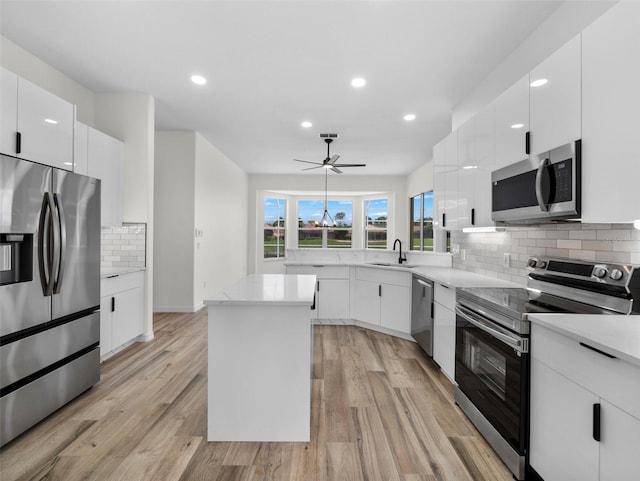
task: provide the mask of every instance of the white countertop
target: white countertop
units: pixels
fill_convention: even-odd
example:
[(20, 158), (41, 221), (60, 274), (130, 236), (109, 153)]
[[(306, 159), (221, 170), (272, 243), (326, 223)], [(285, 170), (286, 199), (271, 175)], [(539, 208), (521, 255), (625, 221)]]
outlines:
[(287, 305), (296, 304), (305, 304), (311, 306), (314, 300), (316, 279), (316, 275), (258, 274), (252, 274), (221, 291), (209, 299), (204, 300), (204, 304), (209, 305), (232, 304), (241, 305), (268, 304), (272, 305), (279, 304)]
[(433, 266), (409, 264), (414, 267), (408, 267), (404, 265), (390, 263), (390, 265), (379, 265), (379, 263), (365, 262), (329, 262), (317, 261), (313, 262), (303, 261), (294, 261), (292, 262), (285, 262), (285, 265), (314, 266), (328, 266), (363, 267), (387, 270), (398, 270), (416, 274), (445, 285), (456, 288), (461, 287), (502, 287), (506, 288), (515, 287), (523, 287), (524, 285), (483, 275), (449, 267)]
[(146, 270), (146, 267), (102, 267), (101, 270), (101, 278), (105, 278), (110, 277), (127, 274), (135, 272), (142, 271)]
[(584, 342), (611, 355), (640, 367), (640, 315), (590, 315), (568, 314), (530, 314), (529, 319), (534, 325), (538, 324), (579, 341)]

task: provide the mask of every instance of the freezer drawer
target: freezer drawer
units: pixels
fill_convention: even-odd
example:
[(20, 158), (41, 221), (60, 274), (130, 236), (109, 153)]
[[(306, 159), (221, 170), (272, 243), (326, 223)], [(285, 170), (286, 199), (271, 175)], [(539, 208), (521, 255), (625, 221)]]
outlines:
[(5, 444), (85, 391), (99, 381), (100, 376), (99, 365), (100, 359), (99, 348), (97, 347), (82, 356), (38, 379), (5, 396), (0, 399), (0, 417), (3, 421), (0, 425), (0, 446)]
[(4, 388), (44, 368), (81, 350), (99, 342), (100, 332), (100, 312), (96, 311), (88, 316), (83, 317), (11, 343), (0, 346), (0, 387)]

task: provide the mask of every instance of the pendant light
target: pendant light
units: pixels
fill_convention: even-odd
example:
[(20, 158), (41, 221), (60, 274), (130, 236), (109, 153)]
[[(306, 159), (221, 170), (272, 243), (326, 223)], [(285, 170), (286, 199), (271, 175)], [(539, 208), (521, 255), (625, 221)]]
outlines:
[(327, 186), (328, 172), (329, 168), (325, 167), (325, 189), (324, 208), (324, 212), (320, 223), (323, 228), (327, 228), (330, 224), (335, 227), (336, 223), (335, 222), (328, 212), (327, 205), (328, 207), (327, 196)]

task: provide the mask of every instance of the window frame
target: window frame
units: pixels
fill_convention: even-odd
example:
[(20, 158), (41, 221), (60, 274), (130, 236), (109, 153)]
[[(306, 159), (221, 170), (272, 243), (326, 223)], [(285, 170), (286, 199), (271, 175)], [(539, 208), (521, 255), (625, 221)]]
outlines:
[[(341, 250), (354, 248), (354, 241), (353, 237), (354, 227), (354, 209), (355, 201), (353, 197), (349, 196), (328, 196), (327, 201), (328, 205), (327, 210), (331, 210), (330, 206), (332, 202), (347, 202), (351, 204), (351, 225), (347, 228), (336, 227), (330, 226), (326, 228), (320, 226), (313, 228), (299, 226), (301, 220), (305, 222), (300, 213), (300, 202), (320, 202), (324, 211), (324, 198), (312, 195), (298, 195), (294, 196), (295, 202), (295, 216), (297, 221), (296, 234), (296, 244), (297, 248), (322, 249), (339, 249)], [(345, 231), (351, 234), (350, 241), (348, 246), (343, 246), (329, 245), (329, 230)], [(321, 232), (321, 243), (319, 246), (315, 245), (300, 246), (300, 231)], [(334, 223), (336, 221), (335, 216), (333, 216)]]
[[(286, 240), (288, 206), (290, 198), (282, 196), (278, 196), (273, 193), (265, 193), (262, 199), (262, 210), (261, 214), (262, 220), (262, 257), (263, 261), (276, 261), (286, 259), (287, 238)], [(281, 213), (280, 206), (277, 207), (278, 215), (277, 217), (278, 225), (274, 227), (278, 231), (283, 230), (283, 236), (277, 235), (276, 238), (277, 242), (276, 247), (276, 256), (267, 257), (265, 254), (265, 246), (264, 232), (266, 229), (266, 218), (265, 209), (267, 201), (272, 199), (280, 203), (281, 201), (284, 205)], [(279, 242), (281, 238), (283, 254), (280, 256), (280, 247)], [(282, 222), (282, 228), (280, 225)]]
[[(363, 232), (363, 248), (366, 249), (376, 250), (383, 249), (388, 249), (389, 243), (390, 221), (389, 210), (391, 203), (390, 197), (386, 192), (376, 195), (362, 197), (362, 210)], [(382, 200), (383, 198), (386, 202), (386, 209), (387, 213), (385, 223), (385, 244), (380, 246), (372, 247), (369, 246), (369, 229), (367, 202)]]
[[(409, 200), (409, 237), (410, 241), (409, 243), (410, 249), (408, 250), (419, 252), (435, 252), (434, 248), (435, 239), (434, 241), (433, 220), (433, 190), (429, 190), (411, 197)], [(425, 249), (425, 238), (424, 234), (426, 221), (425, 216), (425, 196), (430, 195), (432, 205), (431, 228), (431, 249)], [(414, 246), (414, 235), (415, 199), (419, 199), (420, 208), (419, 219), (419, 241), (418, 246)]]

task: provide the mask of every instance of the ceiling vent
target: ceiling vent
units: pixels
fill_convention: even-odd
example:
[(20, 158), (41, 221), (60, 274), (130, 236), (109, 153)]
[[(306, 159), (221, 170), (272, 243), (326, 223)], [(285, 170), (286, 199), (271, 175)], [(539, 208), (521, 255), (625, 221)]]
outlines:
[(334, 133), (320, 133), (319, 135), (321, 139), (337, 139), (339, 135), (340, 134)]

